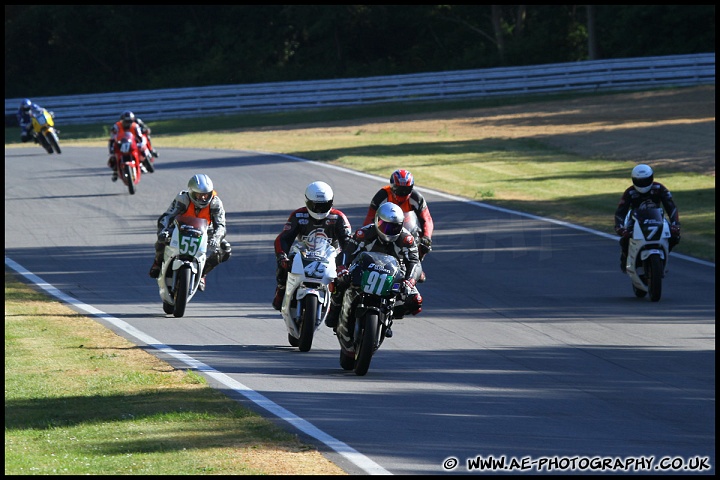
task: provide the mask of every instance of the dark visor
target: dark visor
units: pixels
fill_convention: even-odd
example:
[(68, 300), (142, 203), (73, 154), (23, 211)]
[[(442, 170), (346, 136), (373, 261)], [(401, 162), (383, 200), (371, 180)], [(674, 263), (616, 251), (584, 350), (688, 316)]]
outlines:
[(650, 186), (653, 182), (653, 176), (648, 177), (640, 179), (636, 178), (632, 179), (635, 186), (640, 187), (645, 187)]
[(308, 200), (306, 204), (307, 204), (307, 208), (311, 211), (315, 213), (324, 213), (329, 212), (332, 206), (333, 201), (319, 202), (315, 202)]
[(212, 193), (210, 192), (206, 193), (194, 192), (192, 194), (194, 199), (197, 201), (201, 202), (205, 202), (209, 200), (210, 198)]
[(393, 185), (392, 189), (394, 194), (398, 196), (405, 196), (410, 195), (413, 189), (413, 186), (401, 186)]
[(377, 225), (378, 230), (388, 236), (393, 236), (398, 235), (401, 231), (403, 227), (402, 223), (393, 223), (385, 221), (378, 218)]

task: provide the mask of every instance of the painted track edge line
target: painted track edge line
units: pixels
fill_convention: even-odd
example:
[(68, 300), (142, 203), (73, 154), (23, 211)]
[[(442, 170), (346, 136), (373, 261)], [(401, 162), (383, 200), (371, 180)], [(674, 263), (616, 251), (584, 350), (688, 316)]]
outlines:
[(5, 265), (10, 268), (53, 297), (93, 317), (101, 318), (144, 343), (180, 361), (190, 367), (211, 377), (304, 433), (321, 442), (369, 474), (374, 475), (391, 475), (391, 473), (367, 457), (356, 450), (319, 429), (309, 422), (301, 418), (241, 383), (205, 364), (183, 353), (171, 348), (125, 322), (102, 311), (92, 306), (79, 301), (56, 288), (5, 255)]

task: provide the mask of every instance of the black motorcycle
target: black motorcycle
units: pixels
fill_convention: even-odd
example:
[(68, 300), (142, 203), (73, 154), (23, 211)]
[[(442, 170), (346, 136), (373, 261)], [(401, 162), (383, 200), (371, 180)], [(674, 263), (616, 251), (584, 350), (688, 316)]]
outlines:
[(342, 306), (336, 331), (341, 350), (340, 355), (340, 365), (345, 370), (354, 370), (356, 375), (362, 376), (367, 373), (373, 356), (386, 338), (386, 333), (392, 324), (395, 309), (399, 308), (404, 299), (402, 284), (403, 275), (396, 258), (382, 253), (374, 252), (362, 252), (350, 265), (347, 279), (342, 280), (351, 282), (344, 294)]

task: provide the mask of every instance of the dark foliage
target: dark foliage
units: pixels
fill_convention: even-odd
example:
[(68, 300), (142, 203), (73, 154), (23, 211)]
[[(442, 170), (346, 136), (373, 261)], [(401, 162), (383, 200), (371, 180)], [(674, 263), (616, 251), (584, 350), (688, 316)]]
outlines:
[[(588, 59), (587, 6), (567, 5), (522, 6), (460, 5), (209, 5), (166, 6), (109, 5), (5, 5), (5, 98), (143, 90), (233, 84), (357, 77), (579, 61)], [(594, 6), (599, 59), (715, 52), (714, 5), (629, 5), (625, 6)]]

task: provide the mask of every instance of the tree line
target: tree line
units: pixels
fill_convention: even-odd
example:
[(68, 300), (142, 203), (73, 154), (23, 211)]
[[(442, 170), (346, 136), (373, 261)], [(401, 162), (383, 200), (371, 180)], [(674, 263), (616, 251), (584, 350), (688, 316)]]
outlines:
[(172, 5), (5, 5), (5, 98), (47, 96), (284, 81), (331, 79), (570, 62), (585, 60), (715, 52), (715, 7), (711, 5), (415, 5)]

